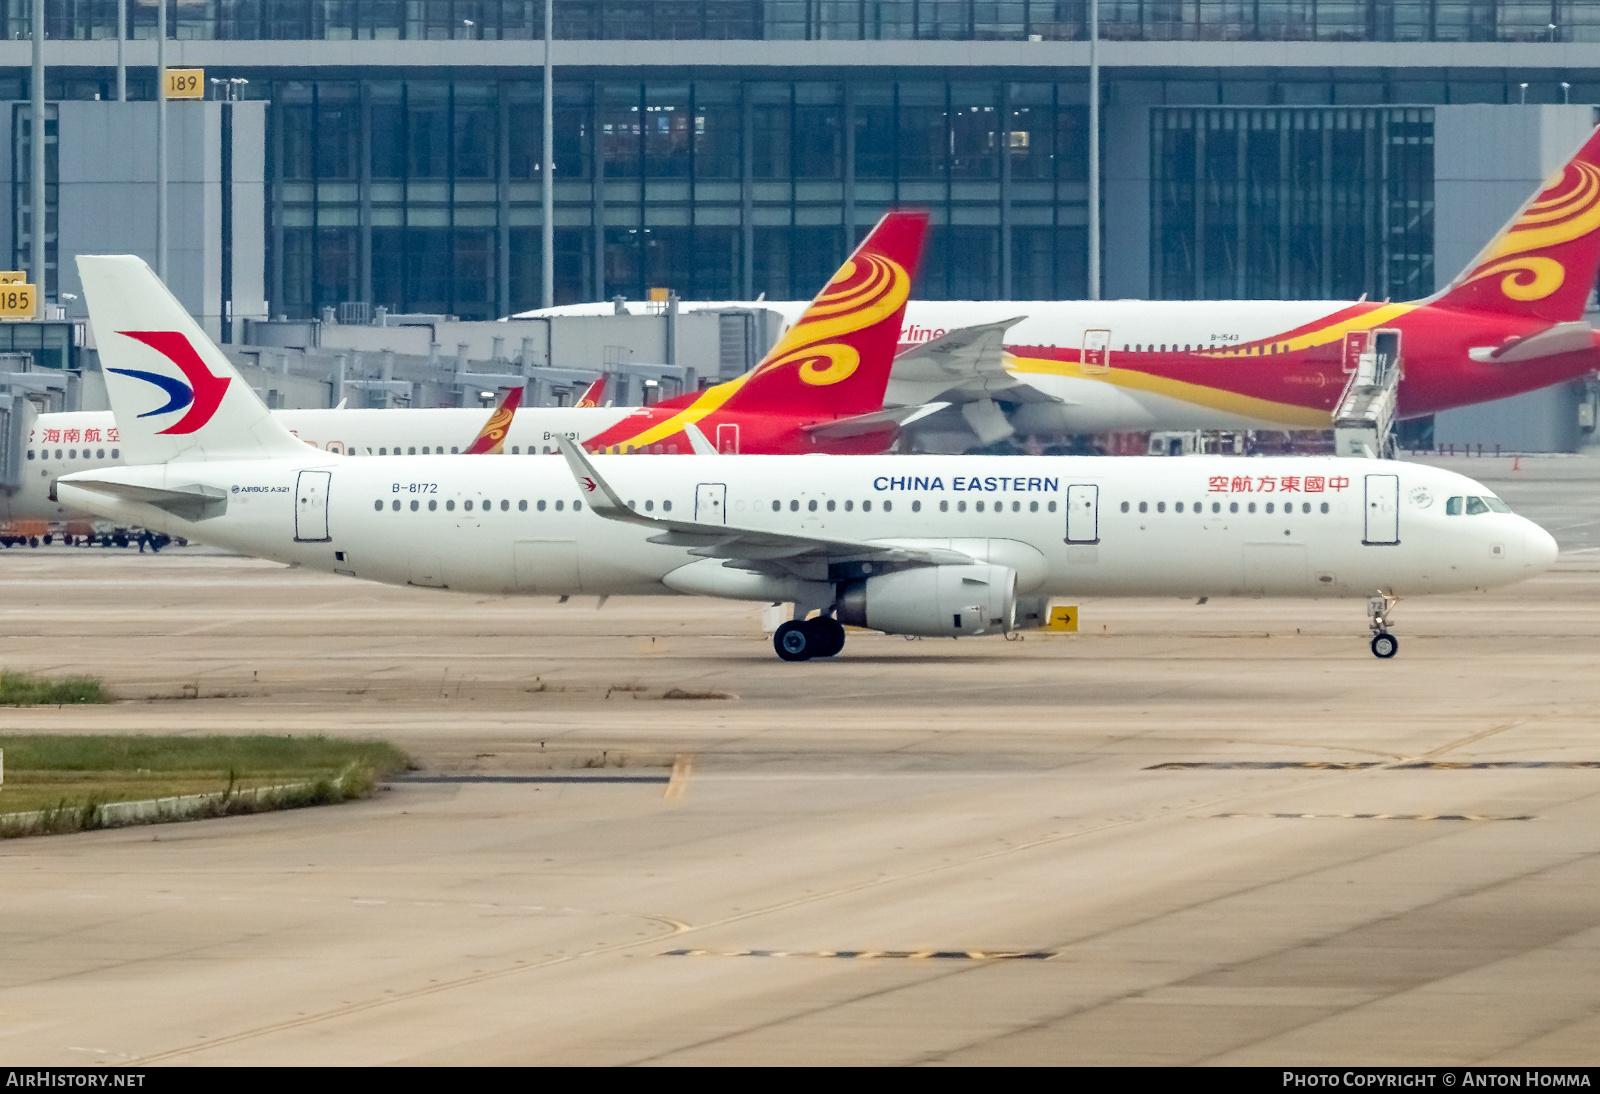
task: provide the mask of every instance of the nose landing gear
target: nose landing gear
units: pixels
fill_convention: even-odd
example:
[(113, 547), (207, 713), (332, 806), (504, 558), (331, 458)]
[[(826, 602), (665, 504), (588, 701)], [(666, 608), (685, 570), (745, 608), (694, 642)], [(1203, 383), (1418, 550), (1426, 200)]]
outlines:
[(1380, 592), (1368, 600), (1369, 626), (1373, 635), (1370, 644), (1371, 652), (1380, 659), (1391, 659), (1397, 654), (1399, 646), (1398, 639), (1389, 632), (1390, 621), (1389, 617), (1398, 598), (1391, 595)]
[(820, 616), (814, 619), (785, 621), (774, 632), (774, 648), (780, 658), (786, 661), (802, 661), (820, 657), (833, 657), (841, 651), (845, 643), (845, 632), (843, 627), (834, 617)]

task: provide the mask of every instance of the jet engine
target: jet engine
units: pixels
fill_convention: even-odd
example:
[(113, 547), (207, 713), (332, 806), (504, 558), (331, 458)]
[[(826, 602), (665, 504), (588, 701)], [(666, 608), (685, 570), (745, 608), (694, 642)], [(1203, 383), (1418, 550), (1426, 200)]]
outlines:
[(1007, 567), (988, 564), (922, 566), (852, 581), (843, 586), (836, 611), (839, 622), (894, 634), (934, 637), (956, 637), (1003, 633), (1012, 629), (1015, 605), (1016, 572)]

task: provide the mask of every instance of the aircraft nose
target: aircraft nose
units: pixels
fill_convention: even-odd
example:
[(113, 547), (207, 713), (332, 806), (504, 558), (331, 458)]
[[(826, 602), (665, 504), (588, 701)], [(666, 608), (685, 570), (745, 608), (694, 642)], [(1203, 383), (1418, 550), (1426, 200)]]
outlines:
[(1553, 565), (1559, 554), (1558, 545), (1549, 532), (1536, 524), (1528, 522), (1524, 535), (1524, 558), (1526, 568), (1542, 571)]

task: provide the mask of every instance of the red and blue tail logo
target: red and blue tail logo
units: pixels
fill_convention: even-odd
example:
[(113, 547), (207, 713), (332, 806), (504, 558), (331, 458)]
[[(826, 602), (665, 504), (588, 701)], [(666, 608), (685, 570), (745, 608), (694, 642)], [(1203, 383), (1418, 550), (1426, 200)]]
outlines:
[(172, 331), (122, 331), (118, 333), (147, 345), (172, 361), (188, 382), (165, 374), (133, 369), (111, 368), (107, 371), (145, 381), (160, 389), (168, 400), (165, 404), (137, 416), (143, 419), (188, 409), (182, 419), (158, 433), (173, 435), (192, 434), (205, 426), (217, 412), (231, 380), (212, 374), (185, 335)]

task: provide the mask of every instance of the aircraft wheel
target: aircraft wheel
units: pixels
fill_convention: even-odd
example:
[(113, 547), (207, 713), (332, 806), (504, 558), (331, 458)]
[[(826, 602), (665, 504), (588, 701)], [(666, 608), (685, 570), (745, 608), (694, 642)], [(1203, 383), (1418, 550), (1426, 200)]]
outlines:
[(37, 536), (29, 538), (29, 545), (31, 548), (35, 548), (39, 547), (39, 540)]
[(832, 657), (841, 652), (845, 644), (846, 635), (842, 624), (832, 617), (821, 616), (807, 622), (812, 631), (817, 650), (815, 657)]
[(780, 625), (774, 633), (774, 648), (780, 658), (786, 661), (795, 662), (807, 660), (818, 655), (818, 643), (816, 633), (804, 621), (789, 620)]
[(1389, 659), (1394, 657), (1398, 650), (1398, 639), (1386, 632), (1380, 632), (1373, 637), (1370, 646), (1373, 654), (1380, 659)]

